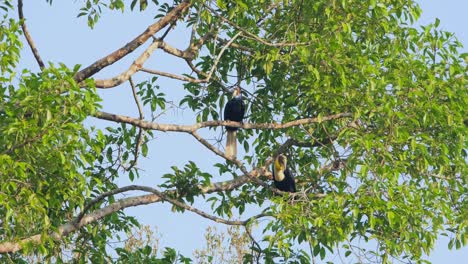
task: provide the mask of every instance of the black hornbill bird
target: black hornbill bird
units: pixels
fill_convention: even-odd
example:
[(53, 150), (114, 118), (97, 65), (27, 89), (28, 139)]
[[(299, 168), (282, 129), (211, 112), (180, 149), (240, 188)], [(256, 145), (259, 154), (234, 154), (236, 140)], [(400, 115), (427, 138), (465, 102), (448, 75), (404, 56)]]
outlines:
[(287, 166), (287, 159), (285, 155), (280, 154), (275, 160), (273, 167), (273, 178), (275, 187), (280, 190), (286, 192), (296, 192), (295, 180), (293, 175)]
[[(236, 121), (237, 122), (242, 122), (244, 117), (245, 111), (245, 106), (241, 95), (241, 91), (240, 87), (235, 87), (233, 93), (233, 98), (226, 103), (224, 110), (224, 120)], [(237, 140), (236, 136), (238, 128), (234, 127), (226, 126), (227, 133), (226, 150), (226, 156), (235, 158), (237, 155)]]

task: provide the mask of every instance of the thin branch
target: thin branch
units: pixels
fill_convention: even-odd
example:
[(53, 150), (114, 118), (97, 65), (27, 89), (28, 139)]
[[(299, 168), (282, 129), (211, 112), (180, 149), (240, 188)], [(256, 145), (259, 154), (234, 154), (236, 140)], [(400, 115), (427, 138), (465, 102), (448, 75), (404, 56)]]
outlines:
[(245, 230), (252, 242), (257, 248), (257, 253), (258, 251), (256, 258), (256, 263), (261, 263), (259, 262), (260, 260), (261, 252), (263, 251), (261, 247), (255, 239), (247, 226), (243, 226), (245, 227)]
[(104, 68), (114, 63), (127, 55), (132, 52), (139, 47), (144, 43), (157, 32), (168, 25), (176, 21), (185, 10), (191, 5), (190, 0), (185, 0), (174, 8), (165, 16), (153, 24), (148, 27), (145, 31), (124, 46), (92, 64), (79, 72), (74, 76), (75, 81), (78, 83), (91, 76), (98, 72)]
[[(204, 72), (197, 69), (195, 65), (193, 65), (193, 64), (190, 60), (186, 60), (187, 65), (191, 68), (193, 72), (197, 73), (199, 76), (203, 76), (206, 78), (204, 80), (205, 82), (208, 75), (208, 74)], [(232, 92), (227, 88), (226, 89), (226, 85), (224, 85), (220, 79), (215, 76), (214, 81), (220, 85), (223, 89), (224, 92), (228, 93)]]
[(192, 83), (202, 83), (207, 82), (204, 80), (196, 79), (180, 75), (164, 72), (156, 70), (149, 69), (145, 68), (141, 68), (139, 71), (162, 76), (170, 78), (187, 82)]
[(269, 42), (262, 38), (252, 33), (251, 33), (235, 23), (224, 17), (219, 14), (208, 6), (204, 5), (210, 12), (223, 21), (228, 24), (245, 34), (245, 36), (249, 37), (265, 45), (273, 47), (277, 47), (296, 46), (306, 46), (311, 44), (311, 42), (296, 42), (292, 43), (286, 42), (275, 43)]
[(223, 46), (215, 60), (213, 65), (211, 69), (206, 78), (206, 81), (209, 82), (213, 73), (215, 70), (225, 50), (234, 42), (236, 38), (242, 35), (242, 32), (238, 32)]
[(41, 70), (45, 68), (45, 65), (38, 51), (26, 25), (24, 16), (23, 11), (23, 2), (22, 0), (18, 0), (18, 14), (22, 29), (22, 30), (30, 48)]
[(308, 118), (300, 119), (284, 123), (243, 123), (231, 121), (219, 120), (207, 121), (190, 125), (164, 124), (146, 121), (135, 118), (122, 115), (118, 115), (105, 112), (97, 112), (93, 116), (100, 119), (116, 122), (131, 124), (146, 129), (164, 131), (183, 132), (190, 133), (199, 129), (208, 127), (229, 126), (245, 129), (283, 129), (306, 124), (317, 123), (344, 118), (352, 117), (352, 113), (342, 113), (326, 116), (319, 118)]
[(162, 41), (163, 40), (164, 40), (166, 36), (167, 36), (170, 31), (171, 30), (175, 27), (177, 20), (176, 20), (171, 23), (171, 24), (166, 30), (160, 38), (157, 38)]
[(106, 192), (102, 193), (94, 199), (87, 204), (84, 208), (73, 221), (76, 224), (78, 224), (86, 213), (95, 205), (103, 200), (108, 197), (117, 194), (129, 191), (135, 190), (134, 186), (130, 185), (131, 186), (127, 186), (119, 188)]
[(203, 217), (211, 220), (218, 223), (222, 223), (228, 225), (242, 225), (244, 226), (251, 221), (268, 215), (264, 214), (259, 214), (242, 221), (243, 220), (232, 221), (234, 220), (226, 220), (207, 213), (194, 207), (190, 206), (175, 199), (170, 198), (161, 192), (154, 188), (143, 186), (136, 186), (135, 190), (147, 191), (145, 192), (150, 192), (161, 198), (161, 199), (181, 208), (188, 210), (197, 214)]
[[(131, 163), (131, 164), (126, 170), (128, 171), (137, 165), (139, 155), (139, 151), (142, 143), (143, 142), (142, 138), (144, 129), (140, 128), (137, 136), (137, 140), (134, 152), (134, 159)], [(130, 76), (129, 80), (132, 91), (133, 96), (138, 109), (139, 115), (140, 120), (144, 120), (144, 115), (142, 107), (137, 95), (136, 90), (136, 88), (131, 77)]]

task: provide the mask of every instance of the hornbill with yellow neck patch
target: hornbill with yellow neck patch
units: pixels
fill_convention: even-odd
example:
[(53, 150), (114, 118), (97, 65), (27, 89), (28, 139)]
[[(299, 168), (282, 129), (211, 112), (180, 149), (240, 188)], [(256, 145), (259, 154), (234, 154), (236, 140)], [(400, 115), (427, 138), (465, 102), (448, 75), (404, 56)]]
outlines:
[(285, 155), (281, 154), (275, 159), (275, 161), (273, 167), (273, 178), (275, 187), (280, 190), (286, 192), (296, 192), (295, 180), (293, 175), (287, 166), (287, 159)]
[[(233, 93), (233, 98), (226, 103), (224, 110), (224, 120), (236, 121), (237, 122), (242, 122), (244, 117), (245, 111), (245, 106), (241, 95), (241, 91), (240, 87), (235, 87)], [(234, 127), (226, 126), (227, 133), (226, 150), (226, 156), (235, 158), (237, 155), (237, 140), (236, 136), (238, 128)]]

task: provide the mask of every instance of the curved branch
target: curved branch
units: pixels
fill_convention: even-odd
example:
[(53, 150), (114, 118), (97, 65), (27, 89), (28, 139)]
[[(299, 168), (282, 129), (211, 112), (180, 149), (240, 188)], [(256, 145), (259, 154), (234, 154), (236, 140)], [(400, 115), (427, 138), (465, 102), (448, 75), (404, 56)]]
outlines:
[(42, 59), (39, 54), (39, 51), (38, 51), (26, 25), (23, 12), (23, 2), (22, 0), (18, 0), (18, 14), (22, 29), (22, 30), (27, 41), (36, 60), (41, 70), (45, 68), (45, 65)]
[(176, 21), (185, 10), (191, 5), (190, 0), (185, 0), (170, 11), (167, 15), (163, 17), (155, 23), (151, 25), (142, 33), (124, 46), (113, 52), (105, 57), (100, 59), (84, 69), (78, 72), (74, 77), (75, 81), (78, 83), (100, 71), (102, 69), (114, 63), (135, 50), (148, 40), (152, 36), (163, 28), (172, 23)]
[(244, 226), (252, 220), (267, 216), (266, 214), (259, 214), (242, 221), (242, 220), (235, 221), (231, 220), (226, 220), (207, 213), (194, 207), (188, 205), (184, 203), (174, 199), (170, 198), (161, 192), (154, 188), (143, 186), (135, 186), (135, 189), (152, 193), (159, 197), (163, 200), (168, 202), (174, 205), (190, 211), (195, 213), (205, 218), (209, 219), (218, 223), (222, 223), (228, 225), (242, 225)]
[[(85, 215), (79, 215), (74, 219), (69, 222), (58, 227), (57, 231), (49, 234), (49, 236), (58, 241), (84, 226), (97, 221), (111, 214), (123, 209), (136, 206), (159, 202), (163, 200), (161, 197), (155, 194), (149, 194), (121, 199), (112, 204)], [(209, 186), (200, 186), (201, 193), (205, 194), (236, 189), (249, 181), (248, 176), (241, 176), (229, 181), (214, 183)], [(41, 234), (37, 234), (23, 239), (17, 242), (0, 242), (0, 253), (13, 253), (21, 250), (25, 243), (40, 243), (43, 238)], [(132, 185), (110, 191), (102, 194), (90, 203), (88, 210), (92, 205), (97, 203), (106, 197), (115, 194), (133, 190), (140, 190), (141, 186)], [(163, 193), (165, 195), (169, 195), (175, 193), (175, 191), (171, 190)]]
[(101, 88), (103, 89), (115, 87), (130, 79), (130, 77), (140, 69), (141, 69), (144, 63), (151, 55), (161, 44), (161, 41), (155, 41), (138, 57), (126, 71), (110, 79), (100, 80), (95, 80), (95, 84), (97, 88)]
[(97, 112), (93, 116), (100, 119), (116, 122), (131, 124), (142, 128), (167, 132), (168, 131), (190, 133), (199, 129), (207, 127), (230, 126), (245, 129), (283, 129), (307, 124), (316, 123), (344, 118), (352, 117), (352, 113), (342, 113), (321, 117), (300, 119), (284, 123), (241, 123), (232, 121), (216, 120), (203, 122), (190, 125), (164, 124), (146, 121), (135, 118), (122, 115), (118, 115), (105, 112)]

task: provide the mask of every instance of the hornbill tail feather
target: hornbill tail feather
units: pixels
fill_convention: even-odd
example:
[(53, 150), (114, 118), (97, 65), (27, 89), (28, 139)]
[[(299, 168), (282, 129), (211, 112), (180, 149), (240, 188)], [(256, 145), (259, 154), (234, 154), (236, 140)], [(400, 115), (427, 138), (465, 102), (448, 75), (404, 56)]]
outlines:
[(227, 133), (226, 150), (226, 156), (227, 156), (231, 158), (236, 158), (237, 156), (237, 131), (229, 131), (228, 129)]

